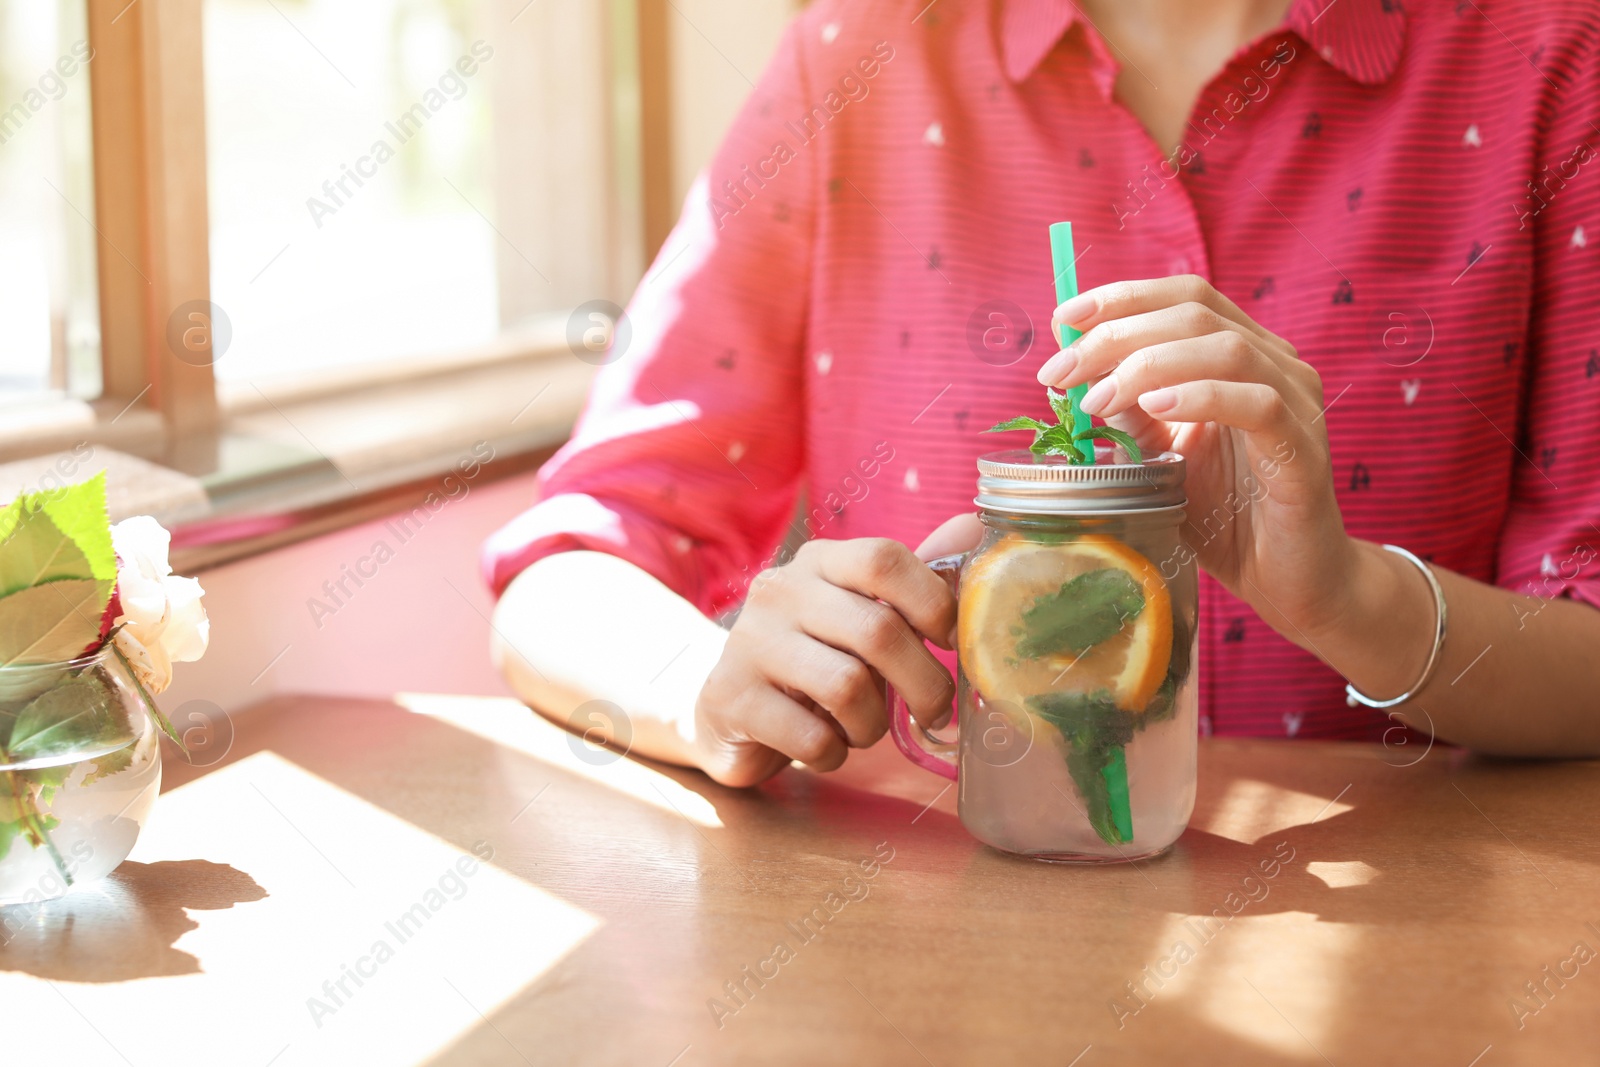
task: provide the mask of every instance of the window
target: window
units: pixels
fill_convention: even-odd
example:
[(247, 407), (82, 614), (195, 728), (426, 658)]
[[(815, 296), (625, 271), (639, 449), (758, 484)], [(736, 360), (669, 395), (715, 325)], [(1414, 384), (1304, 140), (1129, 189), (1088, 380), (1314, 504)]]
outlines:
[(177, 540), (233, 554), (236, 530), (290, 531), (281, 542), (384, 505), (379, 496), (413, 489), (487, 437), (503, 470), (527, 469), (566, 433), (594, 368), (569, 351), (568, 321), (598, 299), (623, 304), (676, 217), (690, 176), (704, 161), (797, 4), (789, 0), (0, 0), (0, 493), (105, 467), (128, 493), (114, 508), (152, 512), (178, 525)]
[(525, 120), (501, 73), (509, 50), (486, 5), (431, 0), (353, 5), (339, 0), (207, 0), (204, 11), (212, 299), (231, 319), (231, 344), (214, 365), (219, 382), (269, 379), (343, 365), (386, 362), (484, 345), (521, 315), (554, 307), (548, 283), (497, 230), (494, 146)]
[(0, 410), (52, 396), (92, 399), (100, 393), (99, 345), (88, 75), (90, 52), (82, 5), (41, 3), (36, 0), (0, 0)]

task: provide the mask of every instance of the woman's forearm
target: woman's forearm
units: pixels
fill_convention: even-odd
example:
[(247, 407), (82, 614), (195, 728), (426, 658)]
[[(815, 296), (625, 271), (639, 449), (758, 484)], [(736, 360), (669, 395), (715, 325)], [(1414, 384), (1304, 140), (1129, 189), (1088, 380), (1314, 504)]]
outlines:
[[(641, 756), (693, 766), (694, 708), (700, 688), (722, 651), (727, 633), (657, 579), (622, 559), (599, 552), (564, 552), (539, 560), (510, 583), (494, 612), (492, 644), (495, 662), (519, 697), (546, 717), (563, 726)], [(605, 701), (621, 711), (614, 711), (592, 701)]]
[[(1600, 756), (1600, 612), (1583, 603), (1514, 593), (1434, 567), (1448, 606), (1448, 632), (1431, 680), (1415, 697), (1392, 710), (1409, 726), (1484, 753), (1514, 756)], [(1355, 541), (1348, 595), (1343, 610), (1325, 626), (1287, 631), (1287, 636), (1320, 657), (1364, 693), (1378, 700), (1397, 696), (1418, 682), (1433, 643), (1435, 606), (1426, 580), (1411, 562), (1370, 542)]]

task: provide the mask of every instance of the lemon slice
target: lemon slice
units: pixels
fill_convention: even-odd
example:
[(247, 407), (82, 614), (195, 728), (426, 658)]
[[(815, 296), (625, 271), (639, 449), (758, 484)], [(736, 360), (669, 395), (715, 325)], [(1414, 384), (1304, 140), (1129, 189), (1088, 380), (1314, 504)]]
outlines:
[[(1037, 543), (1009, 533), (983, 553), (963, 575), (958, 618), (958, 645), (962, 665), (972, 685), (990, 702), (1003, 702), (1024, 710), (1027, 697), (1054, 692), (1109, 692), (1119, 707), (1141, 714), (1163, 682), (1170, 662), (1173, 631), (1170, 594), (1157, 569), (1141, 553), (1112, 537), (1094, 534), (1059, 543)], [(1078, 577), (1106, 569), (1124, 573), (1143, 606), (1121, 620), (1120, 628), (1085, 650), (1057, 649), (1035, 652), (1022, 617)]]

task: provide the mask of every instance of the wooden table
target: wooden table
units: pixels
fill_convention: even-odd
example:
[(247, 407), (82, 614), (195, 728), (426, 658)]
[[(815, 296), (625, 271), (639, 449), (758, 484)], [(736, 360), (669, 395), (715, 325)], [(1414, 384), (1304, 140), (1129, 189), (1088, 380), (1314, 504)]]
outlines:
[(1600, 1062), (1600, 806), (1600, 763), (1496, 764), (1448, 750), (1298, 742), (1203, 742), (1198, 807), (1191, 829), (1168, 856), (1134, 866), (1063, 868), (1007, 858), (975, 843), (956, 821), (953, 792), (882, 744), (831, 776), (790, 770), (756, 791), (723, 790), (699, 775), (596, 754), (509, 700), (402, 695), (395, 703), (284, 697), (240, 715), (228, 758), (202, 772), (169, 761), (168, 788), (131, 860), (101, 886), (32, 910), (0, 954), (0, 1062), (44, 1065), (549, 1064), (1079, 1064), (1164, 1062), (1501, 1065)]

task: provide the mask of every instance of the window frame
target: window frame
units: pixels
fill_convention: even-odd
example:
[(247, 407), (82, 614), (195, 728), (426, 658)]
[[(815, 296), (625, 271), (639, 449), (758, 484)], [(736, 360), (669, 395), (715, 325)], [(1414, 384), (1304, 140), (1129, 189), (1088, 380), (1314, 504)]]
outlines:
[[(86, 0), (88, 35), (94, 58), (90, 73), (92, 145), (103, 388), (86, 424), (82, 402), (63, 402), (55, 414), (56, 437), (112, 442), (134, 437), (175, 439), (216, 434), (232, 413), (261, 405), (218, 381), (212, 369), (208, 331), (190, 331), (180, 360), (168, 344), (169, 320), (184, 306), (211, 301), (202, 0)], [(608, 143), (637, 138), (639, 184), (611, 183), (606, 221), (619, 220), (606, 239), (605, 287), (620, 297), (630, 291), (668, 234), (677, 214), (671, 183), (670, 0), (612, 0), (586, 9), (609, 48), (601, 64), (634, 63), (634, 78), (623, 88), (608, 69), (605, 108), (615, 124), (634, 119), (637, 127), (615, 129)], [(415, 360), (337, 370), (281, 385), (271, 396), (293, 402), (413, 378), (430, 380), (437, 388), (456, 365), (471, 371), (490, 363), (566, 353), (554, 320), (504, 334), (489, 346), (442, 352)], [(631, 107), (612, 99), (619, 91), (639, 94)]]
[(166, 350), (166, 309), (191, 301), (209, 301), (210, 292), (201, 13), (202, 0), (144, 0), (123, 7), (124, 0), (88, 0), (88, 32), (94, 57), (90, 83), (101, 334), (102, 400), (120, 412), (142, 404), (172, 433), (213, 429), (219, 422), (208, 333), (192, 335), (194, 356), (183, 362)]
[[(215, 377), (207, 333), (192, 334), (179, 360), (167, 338), (174, 309), (210, 298), (203, 0), (84, 0), (91, 57), (89, 79), (95, 241), (103, 390), (93, 402), (67, 398), (21, 407), (0, 424), (0, 463), (34, 463), (104, 447), (202, 481), (208, 498), (230, 500), (208, 519), (174, 524), (174, 560), (195, 571), (339, 529), (423, 498), (456, 456), (417, 457), (413, 446), (420, 403), (459, 419), (442, 437), (490, 438), (496, 457), (484, 466), (484, 481), (535, 470), (568, 435), (594, 367), (572, 358), (564, 310), (507, 327), (491, 342), (405, 360), (360, 364), (243, 388)], [(563, 11), (602, 52), (595, 60), (601, 102), (586, 111), (586, 128), (556, 99), (530, 109), (528, 120), (555, 142), (608, 122), (603, 146), (560, 158), (527, 177), (547, 199), (604, 166), (608, 180), (592, 235), (604, 262), (552, 271), (560, 301), (576, 304), (601, 294), (623, 304), (676, 222), (679, 204), (672, 173), (673, 115), (672, 0), (606, 0)], [(309, 475), (245, 465), (234, 471), (240, 442), (259, 441), (260, 419), (272, 415), (298, 429), (325, 415), (330, 404), (342, 405), (356, 424), (394, 428), (394, 458), (377, 479), (357, 474), (359, 485), (339, 469), (340, 450), (326, 454), (301, 433), (321, 469)], [(552, 5), (524, 6), (511, 21), (525, 44), (548, 38), (561, 16)], [(519, 411), (486, 419), (485, 389), (496, 398), (516, 394)], [(232, 531), (239, 518), (268, 520), (256, 534)]]

